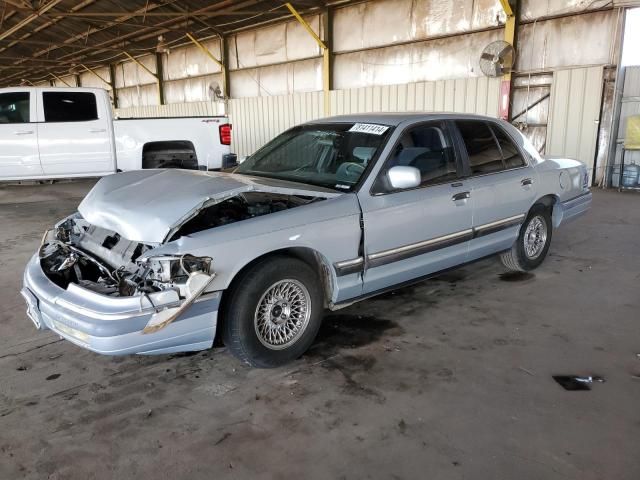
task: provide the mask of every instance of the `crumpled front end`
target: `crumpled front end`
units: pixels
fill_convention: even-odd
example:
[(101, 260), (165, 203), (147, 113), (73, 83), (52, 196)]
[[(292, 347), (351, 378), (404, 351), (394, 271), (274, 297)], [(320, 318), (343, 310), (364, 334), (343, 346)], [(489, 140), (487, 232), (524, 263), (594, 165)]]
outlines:
[(153, 247), (121, 238), (118, 234), (90, 225), (78, 213), (60, 222), (55, 229), (46, 233), (40, 248), (27, 265), (24, 275), (24, 287), (21, 292), (27, 303), (27, 313), (38, 328), (51, 330), (78, 345), (103, 354), (151, 354), (198, 350), (211, 348), (215, 334), (221, 292), (209, 291), (208, 287), (215, 276), (210, 258), (186, 255), (172, 256), (153, 256)]

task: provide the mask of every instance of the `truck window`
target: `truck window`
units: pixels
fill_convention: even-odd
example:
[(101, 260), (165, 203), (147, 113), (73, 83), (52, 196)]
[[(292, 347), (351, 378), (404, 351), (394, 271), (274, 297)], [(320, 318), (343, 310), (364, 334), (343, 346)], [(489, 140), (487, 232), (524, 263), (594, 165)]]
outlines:
[(7, 123), (26, 123), (30, 122), (30, 109), (29, 92), (10, 92), (6, 93), (0, 94), (0, 124)]
[(96, 98), (94, 94), (89, 92), (43, 92), (43, 102), (45, 122), (74, 122), (89, 121), (98, 119), (97, 110)]
[(487, 124), (482, 121), (464, 120), (466, 121), (456, 121), (467, 151), (472, 175), (479, 175), (496, 172), (503, 170), (504, 166), (501, 152), (492, 132)]

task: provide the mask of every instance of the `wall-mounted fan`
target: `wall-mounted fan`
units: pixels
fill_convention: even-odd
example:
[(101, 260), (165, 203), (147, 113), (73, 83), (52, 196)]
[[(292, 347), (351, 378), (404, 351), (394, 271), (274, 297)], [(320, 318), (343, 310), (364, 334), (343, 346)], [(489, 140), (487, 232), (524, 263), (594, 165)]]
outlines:
[(486, 46), (481, 54), (479, 63), (482, 72), (489, 77), (498, 77), (510, 72), (514, 64), (515, 54), (513, 46), (509, 43), (503, 40), (499, 40), (491, 43)]
[(216, 102), (224, 101), (224, 94), (219, 83), (217, 82), (211, 82), (208, 87), (208, 95), (210, 100)]

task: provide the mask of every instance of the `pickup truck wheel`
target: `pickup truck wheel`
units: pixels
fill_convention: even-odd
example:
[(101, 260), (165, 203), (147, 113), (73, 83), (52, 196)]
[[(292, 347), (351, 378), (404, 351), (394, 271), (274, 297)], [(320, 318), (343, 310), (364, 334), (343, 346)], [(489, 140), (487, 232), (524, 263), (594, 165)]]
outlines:
[(311, 345), (316, 336), (322, 320), (323, 308), (323, 291), (316, 274), (310, 266), (298, 259), (280, 257), (264, 259), (244, 272), (230, 292), (222, 327), (222, 337), (225, 344), (235, 356), (254, 367), (271, 368), (285, 364), (301, 356)]
[(535, 205), (530, 211), (525, 221), (522, 225), (517, 239), (511, 249), (501, 255), (502, 262), (507, 269), (514, 271), (528, 271), (537, 268), (543, 261), (547, 254), (550, 245), (552, 234), (552, 227), (549, 209), (542, 205)]

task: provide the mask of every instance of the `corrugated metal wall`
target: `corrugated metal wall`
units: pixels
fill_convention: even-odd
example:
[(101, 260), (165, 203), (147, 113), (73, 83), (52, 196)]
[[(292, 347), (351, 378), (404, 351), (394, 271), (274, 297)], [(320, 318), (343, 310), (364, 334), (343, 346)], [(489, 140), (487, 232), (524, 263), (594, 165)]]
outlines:
[[(500, 80), (483, 77), (452, 80), (359, 88), (330, 91), (330, 115), (337, 115), (353, 113), (394, 111), (398, 112), (413, 111), (447, 111), (484, 114), (497, 117)], [(232, 148), (240, 157), (249, 155), (277, 134), (295, 125), (325, 116), (323, 92), (309, 92), (289, 95), (235, 99), (228, 100), (229, 113), (234, 126), (234, 141)]]
[[(355, 113), (393, 111), (397, 112), (414, 111), (449, 111), (497, 116), (500, 84), (500, 79), (481, 77), (450, 80), (336, 90), (330, 92), (330, 115)], [(227, 110), (234, 127), (232, 150), (241, 157), (249, 155), (273, 137), (292, 126), (326, 116), (324, 110), (324, 92), (308, 92), (275, 96), (228, 99)], [(115, 109), (118, 118), (139, 117), (170, 117), (224, 114), (224, 104), (204, 101), (160, 106), (141, 106)]]
[(549, 121), (547, 136), (546, 154), (556, 156), (575, 158), (585, 163), (593, 175), (593, 171), (602, 96), (603, 80), (603, 66), (556, 71), (554, 75), (551, 91)]

